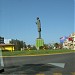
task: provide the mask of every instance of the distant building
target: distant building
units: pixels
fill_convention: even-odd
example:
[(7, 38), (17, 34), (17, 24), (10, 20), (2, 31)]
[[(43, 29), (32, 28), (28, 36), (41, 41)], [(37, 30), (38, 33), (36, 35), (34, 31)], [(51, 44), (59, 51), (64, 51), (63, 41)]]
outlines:
[(10, 39), (4, 39), (4, 37), (0, 37), (0, 48), (1, 50), (5, 50), (14, 51), (14, 49), (15, 45), (9, 43)]
[(4, 44), (4, 37), (1, 37), (0, 35), (0, 44)]
[(0, 44), (0, 49), (3, 50), (14, 51), (14, 45), (12, 44)]
[(75, 50), (75, 32), (71, 34), (63, 43), (63, 48), (65, 48)]
[(4, 43), (7, 44), (9, 44), (11, 40), (12, 39), (4, 39)]

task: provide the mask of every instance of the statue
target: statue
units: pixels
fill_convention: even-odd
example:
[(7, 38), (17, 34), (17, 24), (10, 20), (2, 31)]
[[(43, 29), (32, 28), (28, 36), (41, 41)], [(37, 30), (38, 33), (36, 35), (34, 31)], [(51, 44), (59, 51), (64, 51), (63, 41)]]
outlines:
[(37, 17), (37, 22), (36, 23), (38, 28), (39, 38), (41, 38), (41, 23), (39, 17)]
[(43, 47), (44, 45), (44, 41), (41, 37), (41, 23), (39, 17), (37, 17), (37, 22), (36, 23), (38, 30), (39, 37), (36, 39), (36, 47), (38, 51), (42, 45)]

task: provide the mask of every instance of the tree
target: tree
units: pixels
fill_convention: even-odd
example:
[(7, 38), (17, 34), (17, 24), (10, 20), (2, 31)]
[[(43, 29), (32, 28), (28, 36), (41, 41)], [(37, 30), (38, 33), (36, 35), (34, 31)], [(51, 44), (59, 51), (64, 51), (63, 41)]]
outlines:
[(60, 43), (59, 46), (60, 50), (61, 49), (63, 48), (63, 44)]
[(54, 47), (57, 48), (59, 48), (59, 44), (58, 43), (54, 43)]
[(25, 48), (26, 47), (26, 43), (23, 41), (18, 40), (16, 39), (17, 40), (13, 39), (10, 41), (10, 43), (15, 45), (15, 50), (20, 50), (21, 48)]
[(34, 45), (32, 48), (32, 50), (36, 50), (36, 46)]

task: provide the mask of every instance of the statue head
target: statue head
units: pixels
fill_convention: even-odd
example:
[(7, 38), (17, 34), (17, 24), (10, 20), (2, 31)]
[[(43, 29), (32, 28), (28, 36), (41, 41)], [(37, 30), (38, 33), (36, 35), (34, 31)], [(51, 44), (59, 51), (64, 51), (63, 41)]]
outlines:
[(37, 21), (39, 18), (40, 17), (37, 17)]

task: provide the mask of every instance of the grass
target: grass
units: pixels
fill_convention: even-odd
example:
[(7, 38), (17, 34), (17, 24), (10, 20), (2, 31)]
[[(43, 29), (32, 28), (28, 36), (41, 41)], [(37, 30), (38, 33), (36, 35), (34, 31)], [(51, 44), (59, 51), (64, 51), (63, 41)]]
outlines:
[(29, 50), (20, 51), (8, 52), (10, 51), (6, 52), (2, 52), (2, 55), (5, 56), (16, 56), (19, 55), (17, 56), (22, 55), (33, 55), (46, 54), (50, 54), (61, 53), (74, 52), (75, 52), (74, 50), (63, 50), (59, 49), (61, 50), (33, 50), (27, 51)]

